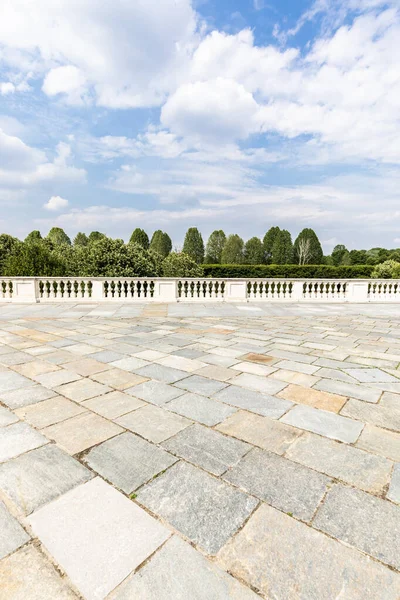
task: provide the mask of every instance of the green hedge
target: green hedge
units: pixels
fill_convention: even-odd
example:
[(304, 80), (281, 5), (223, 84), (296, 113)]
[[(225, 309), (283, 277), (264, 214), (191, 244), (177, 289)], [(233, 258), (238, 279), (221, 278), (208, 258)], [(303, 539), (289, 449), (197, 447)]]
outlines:
[(365, 278), (370, 278), (373, 270), (375, 266), (369, 265), (339, 266), (338, 267), (327, 265), (222, 265), (220, 264), (212, 265), (207, 264), (203, 266), (205, 277), (224, 278), (272, 278), (276, 277), (295, 278), (335, 278), (342, 279)]

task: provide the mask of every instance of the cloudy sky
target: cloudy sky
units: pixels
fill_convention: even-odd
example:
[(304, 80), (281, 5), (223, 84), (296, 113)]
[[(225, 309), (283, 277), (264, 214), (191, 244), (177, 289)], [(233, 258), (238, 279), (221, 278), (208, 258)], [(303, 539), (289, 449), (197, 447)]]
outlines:
[(349, 248), (400, 247), (400, 0), (51, 0), (14, 0), (0, 2), (0, 230), (22, 237), (37, 227), (44, 233), (55, 224), (72, 234), (97, 229), (127, 240), (133, 228), (166, 229), (179, 247), (187, 227), (198, 226), (205, 238), (215, 227), (247, 237), (262, 235), (273, 224), (289, 229), (295, 236), (305, 225), (316, 229), (327, 253), (335, 243), (345, 243)]

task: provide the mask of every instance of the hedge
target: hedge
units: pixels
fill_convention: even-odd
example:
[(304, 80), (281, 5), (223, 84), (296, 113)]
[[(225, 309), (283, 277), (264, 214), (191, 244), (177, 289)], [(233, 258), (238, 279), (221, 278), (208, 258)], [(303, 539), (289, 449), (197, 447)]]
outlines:
[(323, 265), (224, 265), (218, 264), (214, 265), (206, 264), (203, 267), (205, 277), (222, 278), (276, 278), (280, 277), (291, 278), (336, 278), (341, 279), (370, 278), (375, 266), (369, 265), (337, 266)]

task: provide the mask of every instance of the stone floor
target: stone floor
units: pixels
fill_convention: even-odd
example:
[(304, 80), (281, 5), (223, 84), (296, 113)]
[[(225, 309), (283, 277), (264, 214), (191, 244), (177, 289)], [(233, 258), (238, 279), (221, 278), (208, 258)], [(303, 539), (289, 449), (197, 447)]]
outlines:
[(255, 600), (259, 598), (278, 600), (399, 600), (400, 594), (400, 313), (396, 305), (204, 305), (76, 304), (0, 305), (0, 599), (5, 600), (111, 599), (116, 600)]

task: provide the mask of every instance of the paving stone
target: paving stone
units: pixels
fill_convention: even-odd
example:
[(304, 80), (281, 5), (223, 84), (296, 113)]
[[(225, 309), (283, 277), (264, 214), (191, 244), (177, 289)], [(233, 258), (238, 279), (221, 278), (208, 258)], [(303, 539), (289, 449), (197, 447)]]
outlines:
[(343, 382), (352, 384), (356, 384), (356, 380), (352, 377), (346, 373), (338, 369), (322, 367), (318, 371), (316, 375), (320, 378), (325, 378)]
[[(90, 354), (90, 358), (96, 361), (98, 361), (104, 363), (109, 363), (126, 358), (123, 354), (115, 352), (108, 350), (104, 350)], [(93, 347), (92, 350), (93, 352)]]
[(357, 380), (362, 383), (367, 383), (390, 382), (397, 382), (398, 384), (398, 379), (379, 369), (375, 368), (361, 368), (359, 369), (345, 369), (345, 372), (352, 376)]
[(51, 372), (58, 370), (58, 367), (54, 365), (44, 361), (38, 360), (32, 360), (30, 362), (16, 366), (14, 369), (15, 371), (24, 376), (29, 378), (33, 378), (38, 375)]
[(232, 369), (236, 371), (257, 375), (262, 376), (267, 376), (275, 372), (277, 370), (273, 367), (271, 367), (264, 365), (260, 365), (260, 364), (243, 361), (234, 365)]
[(230, 357), (213, 354), (202, 354), (200, 358), (202, 362), (213, 365), (225, 367), (230, 367), (238, 363), (238, 359)]
[(170, 385), (152, 380), (150, 381), (146, 381), (126, 390), (126, 393), (134, 395), (136, 397), (156, 405), (161, 405), (182, 395), (184, 392)]
[(131, 372), (145, 366), (151, 364), (147, 361), (139, 358), (133, 357), (127, 357), (108, 364), (113, 367)]
[(19, 374), (11, 371), (6, 371), (4, 372), (0, 372), (0, 394), (2, 398), (5, 392), (6, 393), (22, 388), (32, 387), (34, 384), (34, 382)]
[(283, 454), (297, 438), (303, 433), (298, 430), (275, 420), (243, 411), (238, 411), (215, 428), (221, 432), (232, 436), (278, 454)]
[(288, 385), (284, 382), (282, 382), (268, 378), (250, 374), (243, 373), (233, 378), (232, 383), (236, 386), (238, 386), (258, 392), (268, 394), (276, 394), (286, 387)]
[[(256, 600), (260, 597), (207, 559), (186, 542), (174, 535), (150, 560), (140, 571), (131, 575), (109, 596), (109, 600), (130, 600), (134, 598), (150, 600), (185, 600), (189, 599), (204, 600)], [(172, 573), (179, 573), (179, 576), (171, 576)]]
[(179, 415), (174, 414), (156, 406), (146, 406), (116, 419), (116, 422), (133, 432), (155, 443), (159, 443), (174, 435), (191, 424), (191, 421)]
[(163, 352), (161, 352), (154, 350), (144, 350), (137, 353), (133, 355), (137, 358), (148, 361), (154, 361), (165, 357), (167, 355)]
[(287, 370), (285, 369), (279, 369), (270, 375), (270, 379), (275, 379), (289, 383), (300, 385), (304, 387), (311, 387), (316, 384), (319, 380), (319, 378), (314, 376)]
[(14, 503), (18, 505), (25, 514), (29, 514), (44, 504), (63, 494), (70, 489), (92, 478), (92, 474), (82, 465), (52, 443), (20, 456), (0, 465), (0, 487)]
[(363, 424), (327, 411), (318, 409), (303, 405), (297, 405), (286, 414), (280, 421), (324, 436), (333, 439), (348, 443), (355, 442), (363, 429)]
[(271, 365), (279, 361), (274, 357), (267, 355), (255, 353), (249, 353), (242, 356), (243, 360), (260, 364), (265, 365)]
[(176, 383), (175, 387), (208, 397), (227, 387), (228, 384), (212, 379), (198, 375), (192, 375)]
[(20, 408), (16, 410), (16, 414), (22, 419), (28, 422), (36, 428), (41, 429), (69, 418), (85, 412), (85, 408), (81, 407), (65, 398), (58, 396), (33, 405)]
[(362, 450), (331, 440), (311, 434), (304, 434), (287, 450), (286, 457), (291, 459), (311, 468), (343, 481), (349, 484), (369, 492), (380, 494), (389, 481), (392, 468), (392, 462), (384, 458), (376, 456)]
[(32, 387), (28, 387), (16, 390), (6, 393), (2, 393), (0, 397), (2, 402), (12, 409), (14, 409), (39, 402), (56, 396), (56, 392), (39, 385), (33, 385)]
[(45, 387), (51, 389), (56, 388), (61, 385), (76, 381), (81, 379), (80, 375), (71, 371), (62, 368), (57, 371), (41, 375), (36, 376), (35, 380)]
[(372, 405), (358, 400), (350, 399), (342, 409), (341, 414), (368, 423), (395, 431), (400, 432), (400, 409), (398, 410), (379, 405)]
[(400, 567), (400, 507), (389, 502), (355, 489), (337, 485), (328, 492), (323, 504), (318, 511), (313, 523), (314, 527), (356, 548), (397, 569)]
[(314, 387), (314, 389), (333, 393), (348, 397), (360, 399), (365, 402), (374, 403), (378, 402), (381, 392), (362, 385), (351, 384), (339, 381), (325, 379), (321, 379)]
[(190, 372), (196, 371), (207, 365), (199, 360), (193, 359), (188, 359), (184, 357), (174, 356), (166, 356), (160, 359), (157, 359), (157, 363), (163, 366), (171, 368), (175, 368), (183, 371)]
[(134, 373), (128, 372), (121, 369), (114, 368), (91, 376), (91, 379), (102, 384), (106, 385), (121, 391), (125, 390), (143, 382), (147, 379)]
[(169, 536), (169, 532), (144, 511), (116, 490), (99, 478), (96, 478), (68, 492), (56, 500), (33, 513), (28, 519), (33, 531), (87, 600), (102, 599), (158, 548)]
[(8, 460), (18, 455), (46, 444), (48, 441), (42, 434), (36, 431), (27, 424), (25, 423), (19, 422), (0, 429), (0, 463)]
[(277, 395), (278, 397), (295, 402), (337, 413), (343, 406), (347, 400), (347, 398), (339, 395), (323, 392), (313, 389), (296, 385), (289, 385)]
[(10, 556), (0, 561), (0, 587), (5, 595), (3, 600), (77, 600), (78, 598), (68, 586), (65, 580), (57, 572), (48, 560), (44, 558), (43, 554), (31, 544), (22, 548)]
[(163, 474), (140, 490), (138, 494), (138, 501), (165, 520), (209, 554), (215, 554), (240, 527), (257, 505), (257, 501), (253, 498), (204, 472), (186, 463), (179, 462)]
[(283, 349), (270, 348), (268, 351), (270, 355), (276, 358), (285, 359), (290, 361), (303, 363), (310, 364), (316, 362), (316, 357), (308, 354), (303, 354), (297, 351), (298, 350), (296, 347), (296, 353), (289, 350)]
[(108, 365), (102, 362), (95, 360), (92, 358), (82, 358), (79, 360), (75, 360), (68, 363), (68, 370), (75, 372), (82, 376), (86, 377), (103, 371), (109, 369)]
[(400, 410), (400, 394), (392, 393), (388, 392), (384, 392), (379, 403), (380, 406), (383, 406), (387, 408), (392, 408), (396, 410)]
[(367, 424), (356, 444), (356, 446), (396, 461), (400, 461), (400, 434)]
[(116, 419), (116, 418), (146, 405), (145, 403), (135, 397), (119, 391), (113, 391), (101, 396), (96, 397), (82, 402), (82, 406), (95, 412), (108, 419)]
[(87, 378), (78, 380), (55, 388), (56, 392), (76, 402), (81, 402), (94, 397), (105, 394), (113, 390), (107, 386)]
[(118, 434), (122, 431), (121, 427), (103, 418), (96, 414), (86, 412), (82, 414), (57, 424), (53, 425), (42, 430), (47, 437), (55, 441), (70, 454), (75, 454)]
[(265, 416), (277, 419), (293, 406), (292, 402), (250, 390), (242, 388), (236, 385), (232, 385), (215, 394), (213, 397), (219, 401)]
[(216, 475), (220, 475), (239, 461), (241, 457), (249, 451), (251, 447), (239, 440), (225, 436), (220, 433), (197, 424), (180, 432), (170, 439), (163, 443), (164, 448), (176, 455)]
[(387, 494), (387, 498), (400, 505), (400, 463), (397, 463), (394, 467), (393, 473), (389, 489)]
[(234, 467), (223, 476), (224, 479), (285, 512), (289, 512), (298, 518), (307, 521), (311, 519), (318, 505), (326, 492), (330, 479), (311, 470), (275, 454), (256, 448), (249, 453)]
[(288, 370), (300, 373), (309, 375), (313, 375), (317, 371), (319, 370), (319, 367), (314, 365), (306, 364), (299, 362), (291, 361), (287, 360), (283, 360), (274, 364), (276, 368)]
[(13, 413), (6, 408), (0, 406), (0, 427), (8, 426), (9, 425), (18, 422), (19, 418)]
[(209, 398), (195, 394), (187, 393), (169, 402), (165, 406), (166, 409), (209, 426), (213, 426), (222, 421), (227, 417), (235, 412), (236, 409)]
[(355, 550), (327, 537), (321, 533), (271, 507), (263, 504), (257, 510), (242, 530), (219, 552), (218, 561), (227, 571), (262, 592), (266, 598), (294, 600), (320, 600), (324, 599), (363, 600), (367, 599), (396, 600), (400, 592), (400, 576)]
[(184, 371), (167, 367), (157, 364), (152, 364), (145, 367), (140, 368), (135, 372), (139, 375), (143, 377), (152, 379), (166, 383), (173, 383), (177, 381), (187, 377), (188, 375), (186, 371)]
[(6, 365), (10, 366), (14, 366), (26, 363), (33, 359), (28, 353), (22, 352), (11, 352), (11, 353), (0, 356), (0, 364), (6, 366)]
[(237, 372), (232, 370), (232, 369), (217, 365), (206, 365), (206, 366), (196, 371), (197, 375), (214, 380), (222, 382), (226, 382), (233, 377), (237, 376)]
[[(3, 502), (0, 501), (0, 559), (1, 559), (13, 552), (30, 540), (30, 537), (14, 517), (9, 512)], [(0, 596), (3, 588), (0, 584)]]

